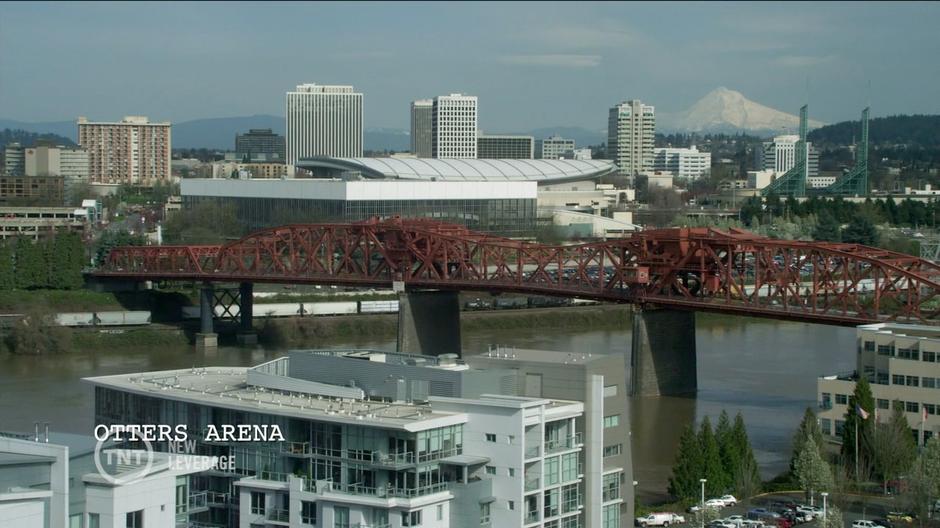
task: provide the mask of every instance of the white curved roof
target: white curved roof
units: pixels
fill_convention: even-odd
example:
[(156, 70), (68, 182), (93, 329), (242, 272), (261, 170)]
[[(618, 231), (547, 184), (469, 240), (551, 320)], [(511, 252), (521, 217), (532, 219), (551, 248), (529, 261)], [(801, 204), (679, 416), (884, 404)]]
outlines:
[(617, 169), (612, 161), (602, 160), (483, 159), (390, 158), (341, 158), (318, 157), (301, 159), (296, 165), (301, 168), (327, 168), (362, 171), (363, 176), (375, 178), (451, 181), (522, 181), (551, 182), (596, 179)]

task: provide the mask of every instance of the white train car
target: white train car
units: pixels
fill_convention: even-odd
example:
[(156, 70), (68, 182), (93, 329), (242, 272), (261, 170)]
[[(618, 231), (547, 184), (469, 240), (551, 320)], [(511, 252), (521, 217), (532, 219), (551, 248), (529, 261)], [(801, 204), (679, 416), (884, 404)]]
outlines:
[(147, 325), (151, 323), (151, 312), (147, 311), (109, 311), (105, 312), (95, 312), (95, 326), (134, 326)]
[(254, 304), (253, 309), (254, 317), (287, 317), (303, 315), (303, 305), (300, 303), (266, 303), (262, 304)]
[(352, 302), (332, 302), (310, 303), (303, 303), (304, 313), (311, 315), (345, 315), (358, 313), (358, 303), (354, 301)]
[(68, 312), (66, 313), (59, 313), (55, 315), (55, 321), (58, 326), (73, 327), (94, 326), (95, 322), (95, 312)]
[(385, 300), (383, 301), (360, 301), (359, 306), (359, 313), (365, 314), (368, 313), (397, 313), (399, 310), (399, 300)]

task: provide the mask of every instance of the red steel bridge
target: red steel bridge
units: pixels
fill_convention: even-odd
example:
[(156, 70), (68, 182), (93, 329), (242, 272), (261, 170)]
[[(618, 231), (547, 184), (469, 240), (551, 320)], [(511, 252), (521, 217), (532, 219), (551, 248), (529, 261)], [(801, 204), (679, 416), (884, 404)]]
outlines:
[(940, 311), (940, 268), (932, 262), (904, 254), (853, 244), (773, 240), (740, 230), (723, 231), (706, 228), (681, 228), (641, 231), (622, 239), (573, 245), (548, 245), (516, 241), (474, 232), (462, 227), (430, 221), (395, 218), (348, 224), (298, 224), (262, 230), (224, 245), (116, 247), (92, 275), (98, 278), (164, 281), (325, 284), (387, 288), (400, 281), (406, 288), (511, 292), (574, 297), (663, 307), (843, 325), (888, 321), (934, 324)]

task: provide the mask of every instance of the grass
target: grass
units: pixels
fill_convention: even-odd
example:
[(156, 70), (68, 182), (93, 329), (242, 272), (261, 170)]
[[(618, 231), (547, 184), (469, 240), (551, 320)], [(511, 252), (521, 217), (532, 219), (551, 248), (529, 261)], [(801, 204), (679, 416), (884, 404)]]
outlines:
[(72, 311), (91, 311), (101, 309), (122, 309), (121, 304), (114, 293), (103, 293), (83, 289), (79, 290), (22, 290), (0, 291), (0, 311), (8, 313), (19, 313), (33, 309), (49, 309), (57, 312)]

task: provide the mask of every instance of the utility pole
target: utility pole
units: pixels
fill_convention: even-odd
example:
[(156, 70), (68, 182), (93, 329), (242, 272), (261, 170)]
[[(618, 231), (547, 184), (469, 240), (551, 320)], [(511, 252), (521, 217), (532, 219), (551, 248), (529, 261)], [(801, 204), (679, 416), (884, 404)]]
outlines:
[(704, 478), (700, 479), (701, 487), (701, 508), (700, 510), (701, 528), (704, 528), (705, 518), (705, 484), (707, 481), (707, 479)]

